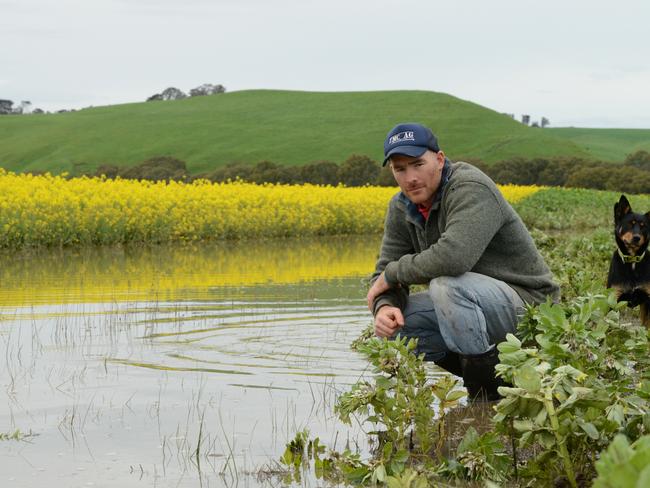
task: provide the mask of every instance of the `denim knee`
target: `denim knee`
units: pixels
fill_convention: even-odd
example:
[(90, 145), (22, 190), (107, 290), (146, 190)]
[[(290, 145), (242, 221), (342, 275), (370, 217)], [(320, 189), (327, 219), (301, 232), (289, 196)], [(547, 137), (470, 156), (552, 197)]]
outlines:
[(459, 354), (479, 354), (489, 349), (490, 345), (485, 317), (477, 302), (472, 290), (462, 284), (464, 274), (459, 277), (443, 276), (433, 279), (430, 283), (429, 291), (438, 311), (440, 332), (447, 346), (450, 350)]
[(430, 282), (429, 292), (432, 300), (435, 304), (441, 334), (450, 350), (463, 354), (481, 354), (505, 338), (506, 333), (514, 331), (517, 320), (516, 312), (523, 303), (514, 290), (505, 283), (490, 277), (476, 273), (469, 272), (455, 277), (447, 276), (437, 277)]

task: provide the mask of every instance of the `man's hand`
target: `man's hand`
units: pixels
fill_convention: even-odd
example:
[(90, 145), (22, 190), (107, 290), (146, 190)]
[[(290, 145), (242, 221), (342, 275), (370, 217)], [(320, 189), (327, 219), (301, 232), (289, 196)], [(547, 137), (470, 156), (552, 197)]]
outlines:
[(399, 308), (390, 306), (383, 306), (378, 311), (375, 317), (374, 325), (375, 335), (379, 337), (389, 337), (394, 335), (404, 324), (404, 319), (401, 311)]
[(373, 304), (376, 297), (390, 289), (390, 287), (386, 281), (384, 277), (384, 273), (382, 272), (375, 282), (374, 282), (367, 295), (367, 304), (370, 311), (373, 311)]

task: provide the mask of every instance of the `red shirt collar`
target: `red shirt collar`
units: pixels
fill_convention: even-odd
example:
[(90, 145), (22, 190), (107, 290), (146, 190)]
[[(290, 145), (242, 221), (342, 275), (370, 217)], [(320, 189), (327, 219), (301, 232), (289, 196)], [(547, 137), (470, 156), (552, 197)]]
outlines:
[(417, 209), (420, 214), (424, 217), (425, 223), (428, 219), (428, 217), (432, 206), (426, 207), (420, 204), (417, 204)]

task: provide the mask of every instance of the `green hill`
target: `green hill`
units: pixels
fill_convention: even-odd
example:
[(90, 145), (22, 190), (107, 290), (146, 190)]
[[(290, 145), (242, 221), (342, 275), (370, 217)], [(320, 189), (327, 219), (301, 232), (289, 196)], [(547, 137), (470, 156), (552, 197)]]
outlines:
[(547, 130), (556, 136), (572, 141), (587, 151), (590, 159), (621, 162), (629, 154), (641, 150), (650, 151), (650, 129), (604, 129), (582, 128), (552, 128)]
[(100, 164), (133, 165), (153, 156), (168, 155), (184, 160), (192, 173), (213, 169), (232, 161), (255, 163), (264, 159), (283, 164), (296, 165), (323, 159), (340, 162), (355, 153), (381, 159), (383, 138), (395, 123), (414, 120), (430, 126), (438, 135), (441, 146), (452, 159), (481, 159), (489, 163), (510, 157), (589, 156), (589, 152), (562, 132), (527, 127), (506, 116), (483, 107), (442, 93), (419, 91), (347, 92), (333, 93), (255, 90), (192, 98), (176, 101), (126, 104), (86, 109), (72, 113), (0, 117), (0, 166), (12, 170), (44, 170), (76, 173), (93, 169)]

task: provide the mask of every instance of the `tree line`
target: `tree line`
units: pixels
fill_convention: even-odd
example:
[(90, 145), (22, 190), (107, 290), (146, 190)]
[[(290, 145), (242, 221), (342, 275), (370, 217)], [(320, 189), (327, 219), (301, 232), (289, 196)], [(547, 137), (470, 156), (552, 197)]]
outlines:
[[(265, 160), (254, 164), (234, 162), (207, 172), (191, 175), (184, 161), (168, 156), (151, 158), (137, 165), (129, 167), (110, 165), (101, 165), (95, 171), (86, 173), (89, 177), (103, 175), (108, 178), (143, 179), (157, 181), (184, 181), (189, 182), (199, 179), (220, 182), (239, 180), (255, 183), (304, 184), (362, 186), (366, 185), (381, 186), (396, 186), (395, 181), (388, 167), (382, 168), (378, 162), (365, 155), (353, 155), (341, 163), (325, 160), (315, 161), (299, 166), (288, 166)], [(580, 158), (536, 158), (530, 159), (517, 157), (491, 164), (473, 160), (472, 164), (476, 165), (496, 182), (502, 184), (535, 185), (583, 188), (618, 191), (629, 193), (650, 193), (650, 153), (642, 150), (628, 155), (622, 163), (592, 161)]]
[(331, 185), (362, 186), (367, 185), (394, 186), (395, 182), (389, 169), (383, 168), (375, 161), (365, 155), (353, 155), (340, 164), (331, 161), (321, 160), (298, 166), (288, 166), (265, 160), (253, 165), (245, 163), (233, 162), (210, 171), (191, 175), (184, 161), (169, 156), (155, 157), (134, 166), (128, 167), (112, 165), (101, 165), (95, 171), (84, 173), (88, 176), (104, 176), (108, 178), (141, 179), (156, 181), (184, 181), (189, 182), (201, 179), (217, 182), (240, 180), (253, 183), (263, 183)]
[(476, 164), (497, 183), (506, 184), (535, 185), (581, 188), (615, 191), (621, 191), (631, 193), (650, 193), (650, 153), (641, 150), (627, 155), (622, 163), (616, 163), (588, 160), (581, 158), (513, 158), (488, 165), (480, 162)]
[[(147, 102), (156, 101), (178, 100), (190, 97), (214, 95), (226, 92), (226, 88), (221, 84), (215, 84), (205, 83), (197, 87), (190, 89), (189, 94), (187, 94), (181, 90), (175, 87), (168, 87), (160, 93), (152, 95), (146, 99)], [(0, 115), (21, 115), (50, 113), (38, 108), (33, 108), (31, 101), (22, 101), (16, 106), (12, 100), (4, 99), (0, 99)], [(75, 112), (76, 109), (63, 109), (55, 111), (58, 113)]]

